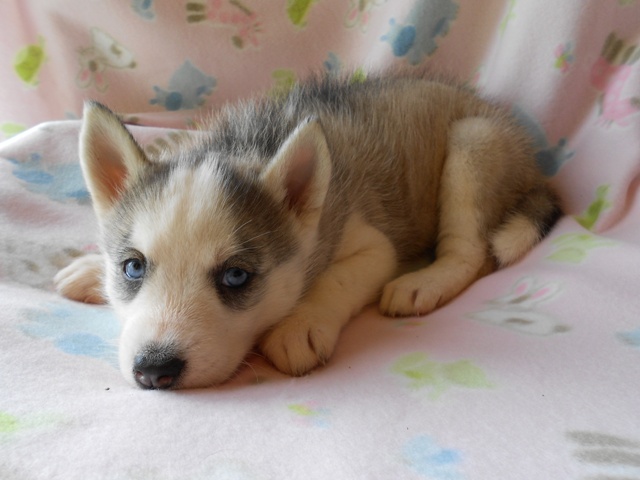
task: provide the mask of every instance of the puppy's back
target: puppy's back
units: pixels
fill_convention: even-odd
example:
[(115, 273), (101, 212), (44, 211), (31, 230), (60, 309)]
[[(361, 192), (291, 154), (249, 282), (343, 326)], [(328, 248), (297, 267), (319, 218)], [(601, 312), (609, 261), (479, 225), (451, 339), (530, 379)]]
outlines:
[(334, 172), (322, 225), (328, 239), (338, 231), (349, 214), (356, 212), (391, 239), (401, 258), (410, 258), (434, 245), (437, 234), (439, 181), (448, 149), (451, 126), (460, 119), (477, 117), (489, 119), (503, 135), (494, 148), (510, 150), (508, 155), (495, 155), (501, 161), (469, 166), (476, 169), (477, 181), (493, 193), (488, 197), (486, 230), (495, 230), (505, 218), (506, 210), (517, 204), (524, 191), (541, 191), (540, 198), (548, 197), (545, 180), (536, 166), (532, 144), (528, 135), (501, 106), (479, 98), (473, 90), (450, 82), (434, 81), (416, 75), (399, 73), (371, 76), (362, 82), (345, 77), (317, 76), (297, 84), (286, 96), (256, 99), (225, 108), (210, 126), (212, 132), (208, 146), (249, 165), (248, 170), (261, 171), (296, 127), (308, 118), (318, 118), (329, 145)]

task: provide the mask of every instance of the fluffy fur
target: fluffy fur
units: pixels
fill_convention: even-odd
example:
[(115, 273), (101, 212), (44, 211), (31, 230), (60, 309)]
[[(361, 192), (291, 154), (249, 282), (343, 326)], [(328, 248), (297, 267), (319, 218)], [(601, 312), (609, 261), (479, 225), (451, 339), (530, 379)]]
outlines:
[[(357, 82), (319, 77), (299, 84), (283, 99), (260, 98), (221, 110), (206, 127), (206, 135), (157, 161), (150, 161), (113, 112), (96, 103), (86, 104), (80, 146), (82, 167), (100, 225), (102, 254), (77, 260), (57, 275), (58, 290), (65, 296), (84, 301), (100, 301), (100, 288), (123, 322), (119, 361), (124, 376), (145, 388), (180, 388), (206, 386), (227, 380), (255, 344), (280, 371), (299, 376), (330, 359), (342, 327), (367, 304), (380, 297), (380, 310), (387, 315), (424, 315), (454, 298), (478, 277), (518, 260), (546, 234), (560, 214), (556, 198), (536, 167), (530, 138), (504, 110), (462, 87), (409, 76), (388, 75)], [(399, 263), (421, 257), (434, 248), (436, 260), (425, 268), (395, 278)]]

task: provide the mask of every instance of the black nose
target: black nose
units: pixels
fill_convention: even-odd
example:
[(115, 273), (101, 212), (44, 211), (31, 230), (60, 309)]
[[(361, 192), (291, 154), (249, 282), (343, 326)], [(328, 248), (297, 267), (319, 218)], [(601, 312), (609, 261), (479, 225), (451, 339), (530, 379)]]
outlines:
[(134, 359), (133, 373), (135, 380), (140, 387), (147, 389), (168, 389), (175, 386), (185, 366), (185, 361), (166, 351), (158, 350), (146, 350), (146, 351), (137, 355)]

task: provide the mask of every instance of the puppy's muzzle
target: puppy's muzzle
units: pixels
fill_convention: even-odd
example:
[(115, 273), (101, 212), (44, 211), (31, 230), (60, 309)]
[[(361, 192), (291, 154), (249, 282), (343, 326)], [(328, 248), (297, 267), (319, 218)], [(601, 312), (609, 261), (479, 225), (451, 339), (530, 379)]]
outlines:
[(141, 388), (148, 389), (168, 389), (176, 386), (186, 366), (186, 362), (180, 358), (171, 348), (156, 346), (149, 346), (134, 357), (133, 373), (135, 381)]

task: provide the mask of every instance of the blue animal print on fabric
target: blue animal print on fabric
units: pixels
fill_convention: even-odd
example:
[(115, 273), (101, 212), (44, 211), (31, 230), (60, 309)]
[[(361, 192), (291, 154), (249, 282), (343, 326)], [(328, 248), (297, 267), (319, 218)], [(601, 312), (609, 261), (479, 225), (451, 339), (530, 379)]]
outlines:
[(536, 153), (536, 161), (540, 169), (545, 176), (551, 177), (557, 174), (560, 169), (566, 162), (572, 158), (575, 152), (567, 150), (567, 138), (561, 138), (556, 145), (551, 145), (548, 140), (544, 130), (540, 124), (523, 110), (517, 106), (512, 109), (513, 115), (518, 123), (527, 130), (533, 140)]
[(110, 308), (91, 306), (78, 303), (47, 303), (40, 306), (23, 310), (28, 321), (20, 326), (21, 331), (30, 337), (50, 340), (56, 348), (70, 355), (87, 356), (103, 360), (117, 368), (118, 364), (117, 351), (117, 340), (120, 328), (119, 323)]
[(451, 24), (457, 15), (458, 5), (451, 0), (417, 0), (404, 22), (398, 22), (394, 17), (390, 21), (390, 31), (380, 39), (391, 45), (393, 53), (396, 57), (406, 57), (410, 64), (418, 64), (426, 57), (432, 55), (437, 48), (436, 39), (447, 34)]
[(621, 332), (617, 334), (617, 338), (624, 343), (637, 349), (640, 350), (640, 328), (632, 331), (626, 332)]
[(54, 201), (63, 202), (74, 200), (81, 203), (89, 202), (89, 193), (86, 188), (79, 163), (75, 162), (71, 163), (54, 165), (42, 163), (42, 156), (38, 153), (32, 153), (27, 160), (8, 159), (15, 167), (12, 173), (17, 178), (25, 182), (28, 190), (32, 192), (46, 195)]
[(420, 475), (433, 480), (462, 480), (463, 478), (459, 472), (458, 467), (461, 461), (461, 454), (457, 450), (441, 448), (433, 439), (426, 435), (421, 435), (413, 439), (406, 443), (403, 449), (402, 456), (405, 463)]
[(156, 97), (150, 100), (150, 104), (156, 104), (164, 106), (168, 111), (172, 111), (194, 109), (204, 104), (206, 96), (211, 94), (217, 82), (215, 78), (207, 75), (196, 67), (188, 60), (187, 60), (175, 71), (169, 82), (167, 90), (157, 86), (152, 87), (156, 93)]
[(154, 0), (131, 0), (131, 8), (142, 18), (149, 21), (154, 20), (156, 16), (154, 4)]
[(327, 59), (323, 62), (323, 66), (326, 72), (330, 75), (336, 76), (340, 74), (343, 66), (341, 61), (339, 57), (333, 52), (329, 52)]

